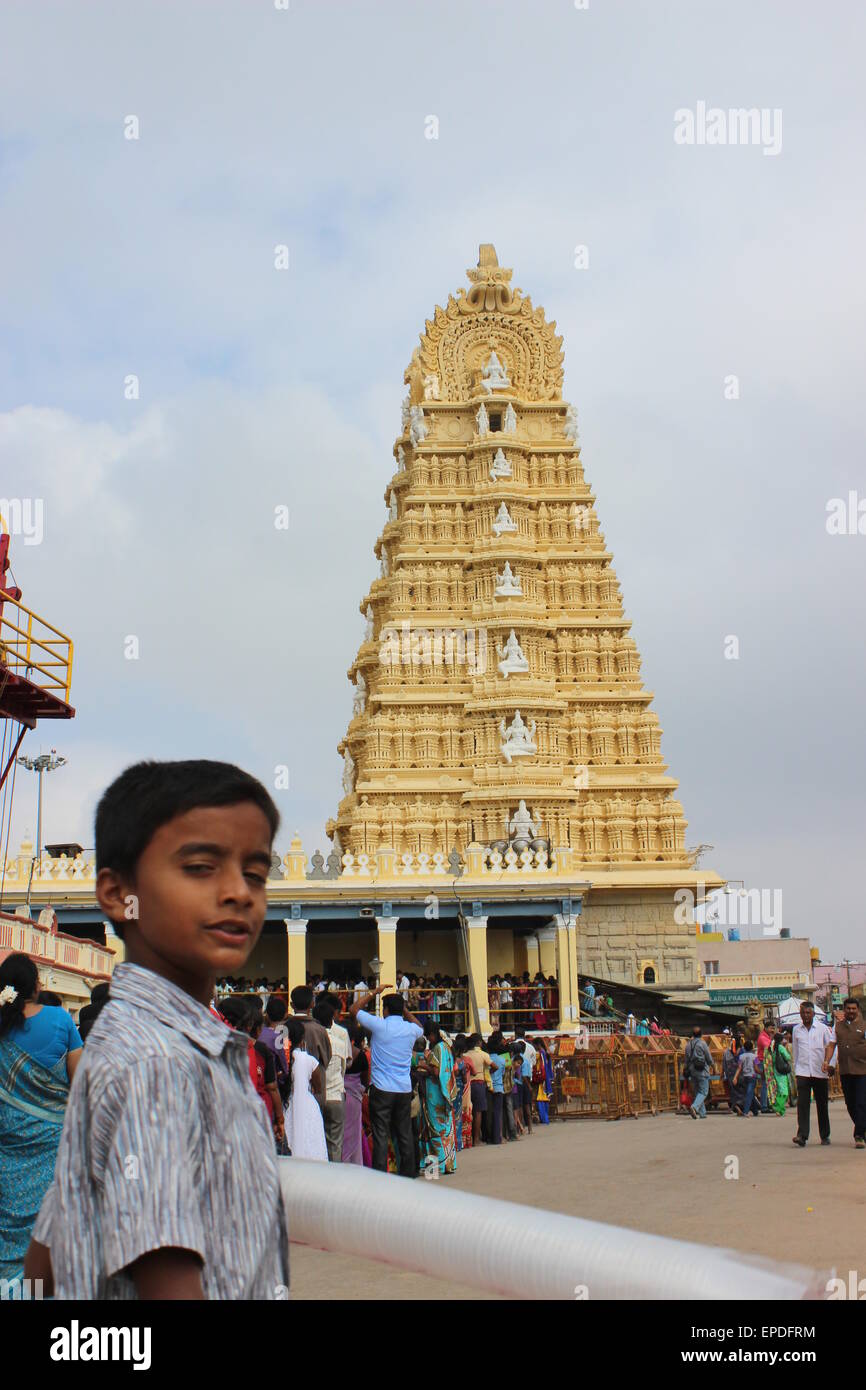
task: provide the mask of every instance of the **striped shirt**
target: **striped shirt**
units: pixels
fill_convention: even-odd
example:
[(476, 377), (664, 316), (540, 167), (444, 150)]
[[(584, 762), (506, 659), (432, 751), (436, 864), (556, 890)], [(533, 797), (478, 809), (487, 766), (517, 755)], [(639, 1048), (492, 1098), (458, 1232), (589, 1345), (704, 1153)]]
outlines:
[(72, 1085), (52, 1186), (41, 1207), (33, 1237), (50, 1247), (58, 1299), (134, 1299), (138, 1296), (125, 1268), (144, 1254), (167, 1246), (192, 1251), (201, 1256), (204, 1297), (223, 1300), (284, 1299), (289, 1295), (288, 1238), (273, 1140), (265, 1110), (250, 1083), (247, 1035), (235, 1034), (184, 990), (143, 967), (124, 962), (113, 973), (110, 996), (90, 1034)]

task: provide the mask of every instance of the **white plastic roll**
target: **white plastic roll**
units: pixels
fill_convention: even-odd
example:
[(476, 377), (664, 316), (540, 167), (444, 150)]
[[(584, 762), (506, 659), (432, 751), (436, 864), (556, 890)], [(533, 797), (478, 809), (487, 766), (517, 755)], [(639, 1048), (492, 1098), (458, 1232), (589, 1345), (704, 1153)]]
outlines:
[(724, 1299), (795, 1300), (824, 1297), (830, 1270), (823, 1273), (726, 1249), (686, 1242), (448, 1189), (449, 1178), (408, 1180), (360, 1167), (287, 1158), (279, 1161), (291, 1240), (327, 1251), (379, 1261), (394, 1267), (448, 1280), (513, 1299)]

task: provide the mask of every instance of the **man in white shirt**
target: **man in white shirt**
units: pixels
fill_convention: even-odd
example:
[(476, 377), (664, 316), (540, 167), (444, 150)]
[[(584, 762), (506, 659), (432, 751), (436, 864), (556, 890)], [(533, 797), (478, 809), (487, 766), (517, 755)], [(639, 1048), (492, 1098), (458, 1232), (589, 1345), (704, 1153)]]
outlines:
[(403, 972), (400, 979), (398, 988), (403, 997), (405, 1002), (408, 1002), (410, 983), (408, 976)]
[(355, 985), (353, 989), (353, 1005), (370, 992), (367, 981), (362, 977)]
[(829, 1066), (836, 1044), (834, 1030), (815, 1018), (813, 1005), (805, 1000), (800, 1007), (801, 1022), (793, 1026), (793, 1067), (797, 1083), (798, 1131), (792, 1142), (799, 1147), (805, 1147), (810, 1134), (810, 1107), (812, 1093), (815, 1099), (821, 1145), (830, 1145), (829, 1094)]
[(534, 1069), (537, 1054), (537, 1050), (529, 1039), (524, 1037), (523, 1039), (524, 1047), (524, 1054), (528, 1060), (531, 1069)]
[(334, 1021), (342, 1012), (341, 1002), (338, 996), (326, 993), (320, 997), (313, 1011), (313, 1018), (326, 1028), (331, 1045), (331, 1059), (325, 1072), (325, 1097), (323, 1115), (329, 1162), (341, 1162), (345, 1117), (345, 1071), (351, 1061), (352, 1051), (348, 1031)]

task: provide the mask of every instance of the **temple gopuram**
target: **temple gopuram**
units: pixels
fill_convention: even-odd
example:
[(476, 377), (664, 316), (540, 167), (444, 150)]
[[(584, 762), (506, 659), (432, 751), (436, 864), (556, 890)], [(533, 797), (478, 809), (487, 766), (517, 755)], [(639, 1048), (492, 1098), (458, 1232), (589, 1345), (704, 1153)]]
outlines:
[[(246, 973), (303, 983), (309, 970), (338, 980), (373, 973), (392, 985), (400, 971), (467, 977), (472, 1027), (489, 1030), (487, 979), (505, 971), (556, 976), (560, 1030), (578, 1029), (580, 976), (656, 989), (683, 1002), (702, 998), (694, 922), (683, 908), (683, 889), (696, 896), (724, 885), (685, 848), (686, 820), (662, 756), (658, 720), (640, 676), (640, 661), (581, 458), (575, 408), (562, 398), (562, 340), (485, 244), (468, 283), (429, 319), (404, 377), (407, 391), (385, 491), (386, 520), (375, 546), (379, 569), (359, 607), (367, 627), (348, 674), (354, 688), (353, 715), (341, 744), (344, 795), (327, 827), (334, 848), (308, 856), (297, 836), (268, 883), (268, 920)], [(44, 857), (32, 879), (32, 902), (52, 906), (65, 929), (99, 935), (92, 862)], [(22, 856), (7, 863), (7, 897), (23, 894), (31, 866)]]

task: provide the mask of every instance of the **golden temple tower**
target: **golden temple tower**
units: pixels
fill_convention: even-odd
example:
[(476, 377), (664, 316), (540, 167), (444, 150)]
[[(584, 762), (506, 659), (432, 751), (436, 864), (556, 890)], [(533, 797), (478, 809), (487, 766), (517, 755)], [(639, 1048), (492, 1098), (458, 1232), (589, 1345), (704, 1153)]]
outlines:
[(659, 868), (686, 869), (683, 811), (661, 757), (659, 724), (640, 678), (640, 661), (582, 464), (574, 408), (562, 399), (562, 339), (499, 265), (494, 247), (485, 245), (464, 289), (428, 321), (404, 377), (408, 387), (392, 477), (385, 491), (387, 521), (374, 549), (381, 569), (360, 606), (368, 627), (349, 675), (356, 689), (353, 716), (343, 743), (345, 795), (328, 830), (342, 852), (372, 856), (384, 845), (401, 854), (432, 856), (477, 845), (494, 854), (532, 854), (541, 868), (565, 850), (576, 873), (653, 866), (649, 880), (660, 887)]

